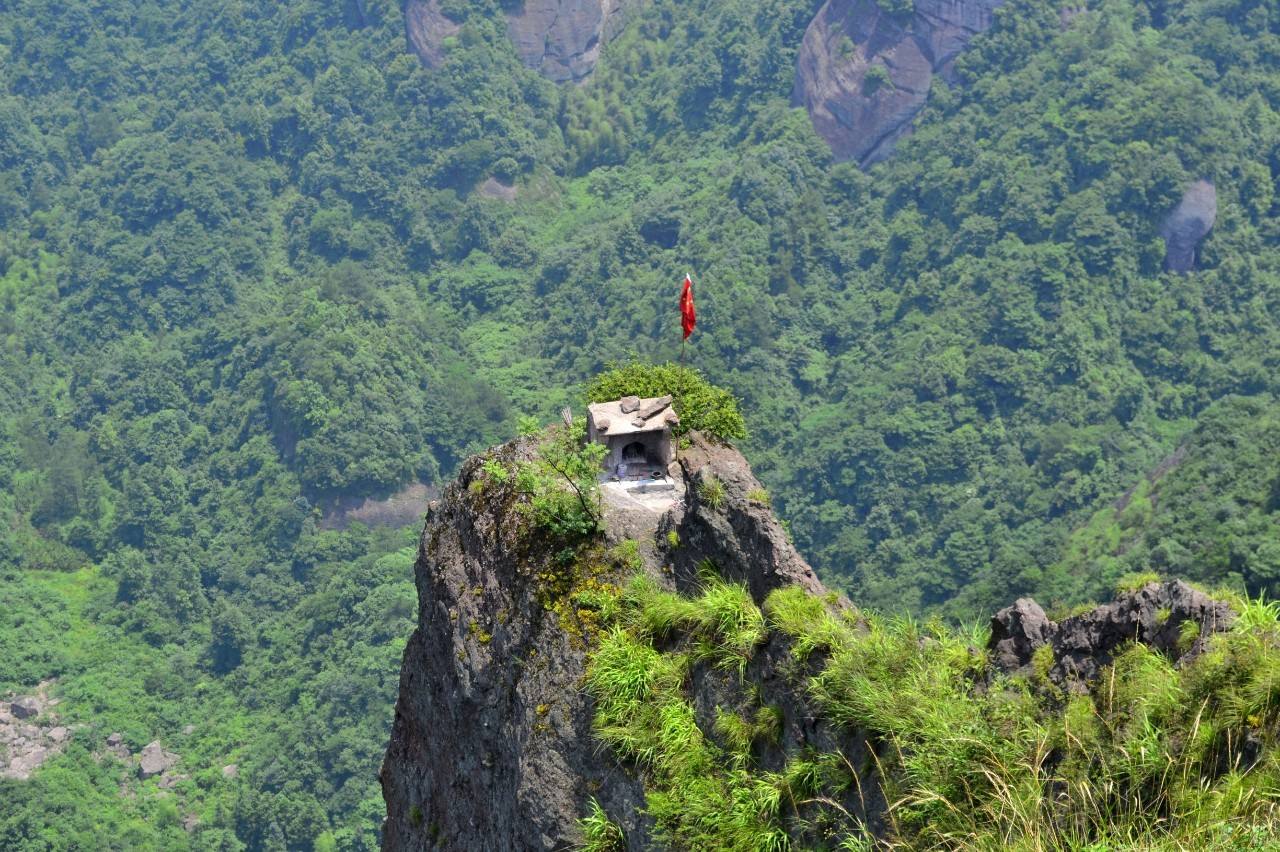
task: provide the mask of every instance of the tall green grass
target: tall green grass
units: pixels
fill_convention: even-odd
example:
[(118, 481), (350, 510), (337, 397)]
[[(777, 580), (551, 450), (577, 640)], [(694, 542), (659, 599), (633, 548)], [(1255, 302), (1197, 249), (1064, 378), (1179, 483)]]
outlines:
[[(988, 671), (983, 630), (956, 631), (943, 625), (842, 610), (795, 587), (777, 590), (758, 609), (744, 589), (710, 576), (696, 597), (676, 596), (641, 576), (622, 591), (615, 624), (591, 658), (586, 683), (596, 701), (596, 734), (619, 756), (634, 763), (646, 780), (647, 807), (664, 838), (679, 848), (783, 849), (827, 812), (844, 833), (831, 836), (830, 849), (1274, 849), (1280, 832), (1280, 762), (1273, 751), (1280, 724), (1280, 606), (1263, 601), (1233, 600), (1241, 614), (1232, 631), (1212, 635), (1202, 656), (1180, 669), (1158, 652), (1136, 643), (1121, 650), (1087, 693), (1052, 686), (1044, 676), (1006, 678)], [(827, 720), (876, 745), (873, 763), (855, 770), (844, 753), (790, 753), (781, 772), (764, 772), (754, 764), (759, 744), (780, 742), (784, 719), (778, 707), (720, 708), (701, 728), (688, 689), (693, 665), (708, 659), (737, 680), (742, 695), (758, 695), (748, 663), (771, 635), (785, 638), (795, 662), (790, 675)], [(852, 785), (880, 784), (887, 804), (885, 837), (846, 831), (851, 817), (840, 803)], [(1184, 629), (1187, 647), (1200, 634)]]

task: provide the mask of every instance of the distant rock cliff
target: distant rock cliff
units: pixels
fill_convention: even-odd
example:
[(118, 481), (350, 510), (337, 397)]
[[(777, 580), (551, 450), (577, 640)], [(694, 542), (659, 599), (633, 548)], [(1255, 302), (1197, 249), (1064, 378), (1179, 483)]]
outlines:
[(624, 13), (630, 4), (627, 0), (525, 0), (517, 10), (508, 14), (508, 33), (523, 63), (555, 82), (580, 81), (589, 75), (594, 68), (603, 45), (616, 33), (624, 19)]
[(1198, 247), (1215, 223), (1217, 210), (1216, 189), (1213, 183), (1207, 180), (1198, 180), (1187, 189), (1178, 205), (1164, 220), (1160, 232), (1166, 244), (1165, 269), (1177, 273), (1187, 273), (1195, 268)]
[[(523, 64), (556, 82), (579, 82), (591, 74), (604, 44), (614, 35), (625, 21), (625, 13), (636, 0), (525, 0), (507, 12), (507, 32)], [(446, 57), (445, 40), (457, 34), (461, 27), (441, 12), (439, 0), (408, 0), (405, 7), (406, 35), (410, 46), (428, 68), (438, 67)]]
[(428, 68), (437, 68), (443, 63), (446, 53), (446, 39), (457, 35), (460, 29), (459, 25), (444, 15), (440, 8), (439, 0), (408, 0), (405, 7), (406, 37), (411, 48)]
[(934, 75), (949, 79), (954, 60), (974, 36), (991, 27), (993, 13), (1003, 0), (916, 0), (913, 12), (890, 14), (873, 0), (827, 0), (807, 29), (798, 58), (792, 102), (807, 109), (818, 133), (827, 141), (837, 159), (868, 165), (889, 156), (896, 141), (910, 131), (912, 119), (923, 108)]

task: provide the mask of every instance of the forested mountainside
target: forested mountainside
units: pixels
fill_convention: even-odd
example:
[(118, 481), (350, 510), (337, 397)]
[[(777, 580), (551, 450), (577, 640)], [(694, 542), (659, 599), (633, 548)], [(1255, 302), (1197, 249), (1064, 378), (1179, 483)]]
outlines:
[[(467, 453), (509, 435), (519, 414), (549, 419), (610, 361), (675, 358), (677, 280), (693, 271), (700, 317), (688, 359), (741, 396), (749, 433), (743, 448), (818, 574), (865, 606), (972, 618), (1027, 592), (1063, 607), (1102, 594), (1129, 563), (1273, 592), (1275, 456), (1256, 450), (1277, 410), (1278, 236), (1273, 200), (1280, 167), (1280, 18), (1271, 4), (1246, 0), (975, 3), (985, 33), (961, 20), (963, 51), (936, 44), (909, 66), (899, 62), (933, 19), (926, 3), (713, 0), (579, 3), (575, 16), (545, 18), (552, 5), (467, 2), (232, 3), (13, 0), (0, 13), (0, 644), (0, 690), (30, 691), (50, 677), (72, 739), (25, 783), (3, 781), (0, 847), (71, 848), (108, 834), (129, 847), (370, 848), (382, 813), (375, 772), (390, 723), (396, 661), (413, 621), (412, 532), (343, 527), (333, 507), (444, 479)], [(841, 108), (895, 123), (893, 153), (865, 170), (805, 110), (809, 81)], [(156, 739), (181, 759), (165, 792), (93, 757), (117, 731), (129, 755)], [(797, 76), (813, 45), (825, 45), (828, 76)], [(860, 21), (886, 35), (869, 48)], [(539, 31), (556, 52), (528, 50)]]

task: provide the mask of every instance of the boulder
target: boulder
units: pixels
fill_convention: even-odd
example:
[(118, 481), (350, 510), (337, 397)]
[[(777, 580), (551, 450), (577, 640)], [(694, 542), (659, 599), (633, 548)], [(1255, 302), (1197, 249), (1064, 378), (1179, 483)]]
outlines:
[(32, 718), (38, 715), (42, 709), (39, 700), (31, 696), (21, 696), (14, 699), (10, 702), (10, 711), (13, 716), (18, 719), (23, 719)]
[(924, 106), (934, 75), (951, 82), (954, 60), (974, 36), (990, 28), (994, 11), (1003, 0), (917, 0), (911, 13), (890, 13), (873, 0), (827, 0), (808, 26), (798, 54), (792, 104), (806, 107), (817, 132), (826, 140), (837, 161), (855, 161), (865, 166), (887, 157), (898, 139), (910, 132), (912, 119)]
[(188, 780), (188, 776), (184, 774), (165, 772), (161, 776), (158, 782), (159, 789), (172, 789), (180, 782)]
[(1198, 180), (1187, 189), (1179, 203), (1163, 222), (1160, 233), (1166, 244), (1165, 267), (1168, 271), (1184, 274), (1195, 269), (1196, 253), (1200, 243), (1213, 227), (1217, 212), (1216, 189), (1213, 183), (1207, 180)]
[(179, 756), (163, 749), (159, 741), (153, 741), (144, 747), (140, 753), (138, 773), (141, 779), (145, 779), (160, 775), (176, 765)]
[(230, 764), (223, 767), (221, 771), (222, 776), (226, 779), (233, 779), (238, 777), (238, 764)]
[(25, 780), (30, 778), (31, 774), (43, 764), (50, 754), (46, 748), (36, 747), (15, 756), (10, 762), (8, 767), (0, 776), (18, 780)]
[(999, 611), (991, 620), (991, 637), (989, 641), (992, 663), (1002, 671), (1011, 672), (1029, 665), (1031, 657), (1035, 650), (1051, 640), (1056, 626), (1035, 601), (1029, 598), (1020, 598), (1014, 604)]
[(61, 726), (50, 728), (46, 735), (53, 743), (61, 743), (67, 739), (69, 735), (68, 728)]

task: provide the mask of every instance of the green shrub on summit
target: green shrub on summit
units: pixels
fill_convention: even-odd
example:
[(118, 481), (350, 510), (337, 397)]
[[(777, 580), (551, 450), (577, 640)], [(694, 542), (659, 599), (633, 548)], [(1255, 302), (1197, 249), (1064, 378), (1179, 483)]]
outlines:
[(632, 363), (624, 366), (616, 366), (596, 376), (587, 383), (585, 394), (589, 403), (602, 402), (632, 395), (644, 398), (671, 395), (681, 422), (673, 430), (678, 436), (694, 430), (727, 441), (747, 438), (745, 422), (737, 400), (730, 391), (709, 383), (697, 369), (669, 364)]

